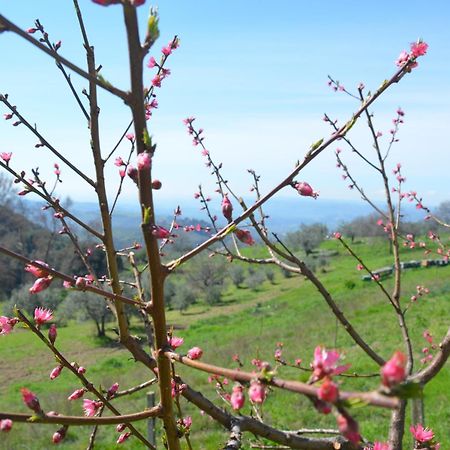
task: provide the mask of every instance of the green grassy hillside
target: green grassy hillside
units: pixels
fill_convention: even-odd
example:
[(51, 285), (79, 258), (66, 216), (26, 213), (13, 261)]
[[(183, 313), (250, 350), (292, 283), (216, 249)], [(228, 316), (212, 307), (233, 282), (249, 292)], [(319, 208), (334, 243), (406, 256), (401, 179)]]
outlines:
[[(340, 349), (344, 352), (346, 361), (352, 364), (350, 371), (360, 374), (377, 373), (378, 369), (351, 340), (343, 329), (339, 327), (324, 301), (313, 287), (300, 277), (284, 278), (278, 271), (273, 285), (266, 281), (256, 292), (246, 288), (229, 287), (221, 306), (194, 305), (184, 314), (170, 310), (167, 320), (176, 327), (175, 334), (186, 338), (181, 352), (196, 344), (204, 349), (203, 359), (208, 362), (235, 367), (232, 357), (237, 352), (249, 371), (251, 358), (264, 359), (274, 364), (273, 355), (276, 343), (281, 341), (284, 345), (283, 358), (292, 363), (300, 357), (306, 367), (311, 360), (314, 347), (319, 344)], [(65, 371), (54, 381), (48, 380), (48, 374), (56, 364), (52, 356), (46, 352), (44, 346), (23, 329), (0, 339), (0, 410), (27, 411), (21, 402), (19, 390), (24, 385), (38, 394), (44, 409), (70, 414), (81, 414), (81, 402), (67, 402), (66, 397), (79, 386), (73, 376)], [(338, 254), (330, 259), (325, 271), (318, 274), (341, 308), (363, 337), (386, 359), (395, 351), (403, 348), (396, 317), (375, 283), (361, 281), (361, 273), (356, 270), (356, 262), (334, 241), (328, 241), (322, 246), (324, 250), (337, 250)], [(107, 387), (117, 380), (124, 389), (149, 379), (148, 372), (130, 360), (128, 354), (118, 347), (111, 331), (108, 339), (93, 339), (94, 331), (89, 323), (72, 323), (60, 329), (57, 344), (69, 359), (87, 367), (87, 376), (95, 383)], [(430, 267), (405, 271), (403, 281), (403, 302), (407, 303), (419, 283), (432, 291), (412, 305), (407, 314), (408, 325), (415, 348), (416, 367), (420, 367), (421, 350), (425, 343), (421, 333), (427, 328), (438, 339), (447, 331), (450, 308), (450, 266), (442, 268)], [(335, 418), (316, 414), (307, 400), (298, 395), (274, 391), (269, 396), (264, 408), (265, 421), (277, 427), (294, 430), (305, 427), (335, 427)], [(442, 444), (441, 449), (450, 448), (450, 393), (450, 371), (448, 366), (427, 387), (425, 393), (427, 426), (432, 427)], [(51, 436), (57, 427), (49, 426), (21, 425), (16, 423), (13, 432), (1, 435), (0, 449), (52, 449)], [(193, 417), (192, 443), (195, 449), (215, 449), (226, 440), (226, 433), (208, 418), (183, 402), (183, 411)], [(359, 421), (365, 438), (386, 439), (389, 413), (380, 409), (362, 407), (353, 411)], [(387, 244), (379, 241), (355, 243), (355, 248), (374, 270), (388, 263)], [(215, 388), (207, 382), (208, 375), (179, 366), (179, 373), (185, 381), (216, 401)], [(68, 449), (85, 449), (90, 430), (70, 428), (64, 447)], [(343, 389), (354, 390), (372, 389), (379, 385), (379, 378), (347, 378), (340, 378)], [(117, 400), (117, 406), (124, 413), (143, 409), (146, 405), (142, 395)], [(112, 426), (99, 431), (98, 449), (114, 449), (117, 435)], [(281, 367), (278, 372), (280, 377), (305, 381), (309, 374), (296, 369)], [(402, 260), (422, 259), (421, 251), (403, 250)], [(131, 439), (124, 448), (141, 448), (137, 440)], [(392, 288), (392, 278), (383, 282), (388, 289)], [(138, 335), (143, 332), (137, 325), (133, 332)], [(408, 432), (405, 448), (411, 448)], [(251, 413), (247, 406), (242, 413)], [(251, 249), (254, 255), (261, 249)]]

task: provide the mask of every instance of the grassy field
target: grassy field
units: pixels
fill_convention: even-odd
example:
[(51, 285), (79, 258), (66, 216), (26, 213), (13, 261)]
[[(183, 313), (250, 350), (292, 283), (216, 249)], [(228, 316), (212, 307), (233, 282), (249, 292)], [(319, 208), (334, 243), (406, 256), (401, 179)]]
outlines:
[[(249, 370), (252, 357), (272, 361), (276, 342), (284, 343), (283, 357), (290, 362), (300, 357), (308, 366), (314, 347), (319, 344), (342, 349), (348, 362), (352, 364), (350, 371), (365, 374), (378, 372), (377, 368), (351, 340), (342, 328), (338, 327), (326, 304), (314, 288), (300, 277), (286, 279), (277, 272), (274, 285), (266, 281), (257, 292), (244, 288), (229, 287), (221, 306), (194, 305), (184, 315), (174, 311), (168, 312), (168, 321), (176, 327), (176, 335), (185, 337), (185, 343), (180, 352), (198, 344), (204, 349), (204, 361), (233, 367), (232, 355), (238, 353)], [(44, 346), (24, 330), (18, 330), (14, 334), (0, 338), (0, 410), (27, 411), (20, 399), (19, 387), (26, 386), (38, 394), (44, 409), (77, 415), (81, 414), (81, 402), (67, 402), (66, 397), (79, 386), (73, 376), (65, 372), (53, 382), (48, 379), (49, 372), (57, 364)], [(330, 259), (321, 279), (359, 332), (383, 357), (389, 358), (395, 349), (402, 349), (401, 337), (393, 311), (374, 283), (361, 281), (355, 262), (335, 241), (327, 241), (321, 248), (338, 251), (338, 255)], [(96, 384), (107, 387), (117, 380), (124, 389), (149, 379), (149, 373), (134, 362), (116, 343), (112, 332), (103, 340), (93, 338), (94, 330), (90, 323), (71, 323), (59, 331), (57, 345), (69, 358), (88, 368), (87, 376)], [(415, 291), (417, 283), (428, 287), (431, 293), (417, 301), (407, 312), (408, 327), (416, 350), (416, 367), (420, 367), (421, 350), (425, 343), (421, 333), (428, 328), (437, 340), (446, 332), (450, 308), (450, 267), (441, 268), (431, 267), (405, 271), (403, 281), (404, 305)], [(335, 427), (335, 418), (317, 414), (303, 397), (276, 391), (270, 393), (263, 410), (266, 422), (282, 429), (297, 429), (305, 427)], [(441, 450), (450, 448), (450, 371), (448, 366), (426, 387), (425, 398), (427, 425), (432, 427), (442, 444)], [(1, 436), (0, 449), (52, 449), (51, 436), (57, 427), (49, 426), (21, 425), (16, 422), (14, 432)], [(194, 422), (192, 440), (194, 449), (215, 449), (226, 441), (226, 433), (209, 419), (184, 402), (182, 411), (192, 415)], [(361, 407), (353, 410), (365, 437), (383, 439), (387, 436), (387, 412), (380, 409)], [(354, 247), (373, 269), (387, 265), (386, 242), (357, 242)], [(214, 387), (207, 383), (207, 375), (180, 366), (179, 372), (183, 379), (210, 398), (215, 399)], [(63, 448), (85, 449), (90, 429), (70, 428)], [(379, 378), (342, 378), (343, 390), (374, 389), (379, 383)], [(138, 395), (117, 400), (117, 406), (123, 414), (145, 408), (145, 399)], [(117, 435), (112, 426), (99, 431), (98, 449), (114, 449)], [(297, 369), (281, 367), (278, 371), (279, 376), (304, 381), (309, 375)], [(401, 260), (422, 259), (421, 252), (404, 250)], [(137, 440), (132, 439), (123, 447), (133, 449), (141, 448)], [(388, 289), (392, 288), (392, 278), (383, 282)], [(412, 448), (408, 432), (405, 447)], [(132, 333), (141, 334), (143, 330), (136, 326)], [(139, 424), (140, 429), (145, 430), (145, 424)], [(243, 413), (250, 413), (248, 406)]]

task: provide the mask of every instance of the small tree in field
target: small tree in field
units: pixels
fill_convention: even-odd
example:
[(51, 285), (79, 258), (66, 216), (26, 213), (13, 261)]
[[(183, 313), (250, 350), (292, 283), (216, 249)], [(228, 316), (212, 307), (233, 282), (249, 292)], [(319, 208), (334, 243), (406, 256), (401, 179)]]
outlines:
[[(94, 426), (88, 446), (93, 449), (98, 427), (117, 427), (119, 444), (133, 436), (143, 449), (156, 447), (136, 426), (137, 422), (153, 418), (162, 422), (164, 446), (170, 450), (202, 448), (202, 444), (195, 444), (195, 423), (183, 413), (183, 398), (223, 426), (228, 434), (215, 448), (238, 449), (247, 438), (258, 448), (268, 448), (265, 439), (287, 448), (325, 450), (401, 450), (409, 401), (414, 405), (412, 433), (416, 449), (439, 449), (438, 437), (426, 426), (420, 394), (424, 386), (439, 373), (450, 353), (450, 333), (437, 342), (430, 333), (424, 335), (428, 343), (426, 360), (418, 370), (414, 368), (415, 356), (406, 314), (413, 302), (402, 294), (402, 275), (399, 251), (401, 245), (435, 251), (444, 262), (449, 258), (449, 249), (435, 232), (424, 242), (400, 231), (402, 200), (409, 198), (419, 209), (428, 210), (416, 192), (405, 192), (401, 165), (395, 166), (393, 179), (386, 159), (396, 141), (405, 114), (398, 108), (387, 149), (383, 146), (371, 110), (376, 100), (416, 68), (418, 58), (426, 54), (428, 45), (420, 39), (399, 55), (394, 73), (371, 93), (361, 84), (352, 92), (330, 77), (329, 84), (334, 90), (350, 95), (355, 101), (355, 111), (342, 125), (324, 116), (331, 129), (330, 136), (316, 141), (289, 173), (266, 193), (261, 192), (258, 175), (249, 169), (256, 201), (249, 205), (235, 192), (205, 144), (203, 132), (193, 117), (185, 118), (184, 122), (195, 146), (199, 148), (216, 182), (223, 219), (215, 217), (210, 208), (210, 199), (200, 190), (196, 194), (210, 222), (210, 226), (187, 226), (185, 231), (204, 233), (207, 237), (202, 243), (171, 260), (164, 259), (164, 248), (172, 244), (180, 230), (177, 207), (170, 228), (161, 226), (152, 194), (163, 186), (154, 176), (154, 164), (158, 157), (156, 145), (148, 129), (148, 121), (157, 105), (156, 93), (170, 73), (165, 64), (180, 44), (176, 36), (163, 47), (159, 57), (146, 57), (159, 37), (158, 15), (151, 9), (144, 36), (140, 36), (136, 9), (144, 4), (146, 0), (93, 0), (101, 6), (114, 5), (123, 15), (128, 46), (131, 89), (127, 92), (104, 79), (77, 0), (73, 0), (86, 54), (86, 68), (80, 68), (60, 54), (61, 42), (54, 43), (40, 21), (25, 32), (0, 14), (0, 32), (14, 34), (26, 40), (55, 61), (89, 126), (93, 168), (89, 175), (78, 167), (76, 158), (67, 158), (55, 148), (6, 93), (0, 95), (5, 120), (35, 137), (37, 147), (52, 154), (60, 161), (54, 165), (55, 184), (43, 179), (36, 168), (30, 175), (15, 166), (13, 153), (0, 152), (0, 165), (21, 187), (20, 195), (34, 195), (43, 200), (45, 207), (61, 224), (61, 234), (69, 239), (83, 264), (83, 270), (63, 272), (40, 257), (33, 260), (2, 245), (0, 253), (21, 262), (34, 279), (28, 290), (33, 295), (55, 288), (70, 290), (66, 301), (72, 301), (78, 309), (84, 304), (87, 312), (100, 309), (100, 333), (104, 312), (113, 312), (119, 342), (134, 360), (148, 371), (148, 377), (139, 385), (119, 392), (117, 382), (105, 389), (102, 379), (108, 374), (90, 374), (82, 364), (59, 350), (57, 329), (53, 323), (48, 330), (44, 326), (55, 321), (55, 313), (49, 308), (36, 307), (33, 312), (19, 306), (12, 314), (0, 317), (0, 334), (7, 335), (20, 325), (46, 346), (57, 360), (49, 378), (72, 377), (74, 390), (67, 400), (75, 402), (83, 397), (84, 416), (66, 415), (55, 412), (26, 387), (21, 389), (24, 404), (32, 411), (28, 413), (0, 412), (0, 430), (10, 432), (14, 421), (54, 425), (53, 443), (63, 442), (69, 427)], [(378, 175), (385, 194), (386, 207), (381, 209), (366, 195), (358, 180), (345, 163), (345, 154), (336, 149), (337, 163), (362, 197), (374, 207), (379, 216), (379, 225), (393, 244), (393, 289), (385, 286), (376, 271), (357, 255), (340, 232), (333, 236), (354, 258), (358, 268), (370, 276), (399, 325), (402, 349), (374, 345), (363, 337), (336, 303), (335, 297), (302, 259), (298, 257), (280, 237), (269, 232), (263, 208), (270, 199), (284, 189), (295, 189), (301, 202), (319, 196), (308, 182), (301, 180), (302, 170), (338, 141), (347, 146)], [(218, 303), (224, 285), (226, 260), (258, 265), (276, 265), (287, 273), (301, 276), (313, 284), (346, 334), (376, 368), (375, 374), (348, 374), (349, 364), (340, 363), (341, 352), (317, 344), (309, 364), (299, 360), (292, 364), (284, 360), (282, 343), (277, 344), (274, 366), (255, 357), (249, 369), (235, 354), (236, 369), (210, 364), (199, 343), (185, 352), (177, 351), (184, 341), (168, 326), (166, 315), (167, 299), (179, 307), (192, 300), (192, 294), (177, 292), (184, 284), (172, 284), (172, 296), (165, 296), (165, 285), (186, 268), (186, 275), (209, 303)], [(268, 395), (276, 402), (279, 389), (305, 397), (316, 414), (334, 414), (337, 429), (318, 429), (314, 426), (297, 431), (271, 425), (263, 414)], [(134, 252), (141, 246), (133, 242), (123, 249), (115, 248), (112, 219), (123, 183), (134, 183), (138, 189), (145, 265), (137, 264)], [(56, 188), (61, 175), (60, 163), (91, 187), (97, 201), (101, 224), (99, 228), (85, 222), (57, 197)], [(101, 146), (98, 90), (106, 91), (126, 103), (132, 117), (112, 150)], [(378, 440), (368, 441), (358, 423), (356, 404), (391, 410), (388, 436), (380, 436)], [(125, 395), (139, 395), (151, 383), (157, 383), (159, 396), (155, 407), (124, 414), (118, 407), (116, 399)], [(181, 364), (209, 374), (217, 386), (218, 402), (207, 398), (187, 379), (182, 379), (178, 371)], [(104, 254), (107, 264), (106, 273), (98, 273), (98, 266), (93, 266), (92, 254), (82, 248), (76, 232), (79, 228), (88, 234)], [(373, 148), (371, 153), (362, 152), (352, 143), (350, 130), (362, 116), (366, 121)], [(326, 231), (319, 226), (302, 228), (303, 246), (307, 255), (319, 243)], [(136, 309), (146, 332), (146, 345), (132, 333), (125, 306)], [(379, 382), (370, 391), (348, 391), (347, 377), (375, 377)], [(119, 172), (119, 185), (111, 196), (104, 167), (115, 164)], [(266, 256), (258, 258), (249, 256), (241, 249), (254, 245), (257, 236), (265, 248)], [(309, 374), (305, 382), (285, 378), (283, 372), (287, 365)], [(72, 83), (72, 72), (85, 79), (86, 88), (81, 95)], [(117, 154), (122, 141), (127, 145), (126, 155)], [(417, 296), (425, 295), (428, 288), (418, 285)], [(450, 226), (430, 212), (430, 217), (445, 227)], [(120, 274), (119, 258), (128, 271)], [(8, 336), (1, 336), (1, 345), (7, 345)], [(150, 82), (147, 69), (154, 71)], [(207, 253), (215, 258), (197, 257)]]

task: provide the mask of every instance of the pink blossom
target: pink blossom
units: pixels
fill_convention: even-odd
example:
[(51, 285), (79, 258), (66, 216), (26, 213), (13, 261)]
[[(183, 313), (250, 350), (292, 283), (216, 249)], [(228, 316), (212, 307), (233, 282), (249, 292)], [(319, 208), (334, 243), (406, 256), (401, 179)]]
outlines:
[(381, 375), (383, 384), (388, 387), (392, 387), (401, 382), (405, 379), (406, 375), (405, 367), (406, 363), (406, 357), (401, 351), (396, 351), (389, 361), (381, 368)]
[(122, 157), (118, 156), (120, 157), (116, 157), (115, 160), (114, 165), (118, 167), (120, 167), (124, 165), (125, 165), (125, 163), (122, 158)]
[(317, 381), (327, 376), (337, 375), (347, 370), (350, 366), (350, 364), (339, 366), (337, 366), (337, 363), (340, 358), (340, 354), (335, 350), (329, 350), (329, 351), (324, 348), (317, 346), (314, 353), (314, 360), (311, 366), (313, 369), (313, 380)]
[(259, 380), (255, 380), (250, 383), (249, 392), (248, 390), (250, 400), (254, 403), (261, 404), (263, 403), (266, 397), (266, 390), (264, 385)]
[(203, 350), (199, 347), (194, 347), (190, 349), (187, 354), (188, 358), (192, 359), (193, 360), (199, 359), (201, 358), (203, 354)]
[(374, 442), (373, 450), (391, 450), (391, 447), (388, 443), (384, 443), (376, 441), (377, 442)]
[(324, 380), (319, 388), (317, 394), (318, 398), (324, 401), (332, 403), (336, 402), (338, 398), (339, 394), (339, 390), (337, 384), (331, 381), (331, 379), (326, 376)]
[(138, 172), (136, 168), (130, 164), (127, 169), (127, 174), (137, 185), (138, 179)]
[(119, 433), (123, 432), (126, 429), (126, 425), (123, 423), (116, 425), (116, 431)]
[(0, 420), (0, 431), (4, 432), (8, 432), (12, 429), (13, 423), (14, 422), (10, 419), (2, 419), (4, 420)]
[(75, 281), (75, 286), (77, 289), (84, 290), (86, 287), (86, 283), (87, 285), (86, 279), (83, 277), (77, 277)]
[(38, 327), (43, 324), (53, 319), (53, 311), (49, 309), (46, 309), (42, 307), (36, 307), (34, 311), (34, 319), (35, 323)]
[(335, 232), (334, 231), (333, 236), (336, 239), (340, 239), (342, 238), (342, 234), (339, 232)]
[(98, 411), (98, 409), (104, 404), (101, 402), (88, 399), (84, 399), (83, 402), (83, 407), (84, 413), (86, 416), (91, 417), (95, 415)]
[(230, 400), (231, 407), (235, 410), (239, 410), (244, 406), (245, 400), (245, 396), (243, 392), (243, 388), (241, 384), (236, 384), (233, 388)]
[(80, 388), (80, 389), (75, 390), (68, 398), (69, 401), (76, 400), (82, 397), (86, 391), (84, 388)]
[(396, 66), (401, 67), (405, 65), (408, 61), (410, 57), (409, 53), (408, 53), (404, 50), (403, 50), (395, 62)]
[(10, 120), (13, 116), (13, 114), (11, 113), (5, 113), (4, 115), (3, 113), (4, 120)]
[(63, 368), (63, 366), (62, 365), (58, 365), (51, 371), (50, 375), (50, 379), (53, 380), (59, 376), (60, 375)]
[(117, 444), (121, 444), (127, 440), (131, 435), (131, 432), (127, 432), (120, 434), (116, 442)]
[(170, 231), (165, 228), (161, 226), (157, 226), (155, 225), (152, 231), (152, 235), (154, 236), (158, 239), (167, 239), (171, 236)]
[(357, 270), (360, 271), (361, 271), (365, 268), (364, 267), (362, 264), (358, 264), (357, 266)]
[(357, 444), (361, 441), (361, 437), (359, 433), (359, 427), (357, 422), (349, 415), (339, 414), (337, 418), (337, 423), (340, 433), (346, 438), (353, 443)]
[(152, 55), (149, 60), (147, 64), (147, 67), (151, 68), (155, 68), (153, 67), (157, 66), (157, 63), (154, 57)]
[(39, 414), (43, 412), (42, 411), (37, 396), (32, 392), (26, 388), (21, 388), (22, 399), (26, 406), (35, 412)]
[(186, 416), (182, 421), (185, 428), (189, 430), (192, 425), (192, 417), (190, 416)]
[(26, 30), (28, 32), (26, 33), (33, 34), (37, 31), (39, 31), (35, 28), (30, 28)]
[(79, 374), (83, 374), (86, 373), (86, 368), (82, 366), (80, 366), (77, 370), (77, 371)]
[(117, 4), (121, 2), (121, 0), (91, 0), (95, 3), (104, 6), (108, 6), (113, 4)]
[(12, 152), (1, 152), (0, 155), (1, 159), (2, 159), (7, 163), (9, 162), (12, 156)]
[(14, 318), (9, 318), (5, 316), (0, 316), (0, 335), (4, 335), (8, 334), (13, 330), (14, 326), (18, 323), (18, 319)]
[(35, 281), (33, 285), (29, 290), (30, 294), (35, 294), (40, 292), (48, 288), (51, 283), (53, 279), (54, 278), (50, 276), (42, 278), (39, 278)]
[(169, 56), (172, 52), (172, 47), (170, 44), (162, 48), (161, 52), (166, 56)]
[(157, 74), (151, 81), (152, 85), (156, 87), (161, 87), (162, 76), (161, 78), (161, 76)]
[(151, 158), (150, 154), (146, 152), (143, 152), (137, 155), (137, 166), (138, 170), (146, 170), (150, 168), (151, 164)]
[(411, 50), (411, 55), (416, 58), (422, 56), (426, 54), (429, 45), (421, 40), (418, 41), (413, 43), (412, 43), (410, 48)]
[[(32, 264), (27, 264), (25, 267), (25, 271), (29, 272), (37, 278), (41, 278), (49, 276), (49, 273), (44, 268), (38, 267)], [(34, 261), (34, 262), (39, 264), (42, 266), (49, 268), (48, 264), (42, 261), (38, 260)]]
[(168, 339), (168, 344), (174, 349), (178, 348), (179, 347), (184, 343), (184, 339), (180, 337), (172, 336)]
[(255, 242), (251, 235), (251, 233), (247, 230), (240, 229), (236, 228), (234, 232), (237, 238), (242, 242), (248, 245), (254, 245)]
[(313, 190), (313, 188), (306, 182), (295, 183), (295, 188), (301, 196), (307, 196), (315, 198), (317, 198), (319, 194)]
[(232, 204), (228, 198), (229, 197), (225, 194), (222, 201), (222, 213), (225, 218), (230, 222), (232, 221), (232, 216), (233, 208)]
[(329, 403), (328, 403), (316, 398), (312, 399), (315, 409), (322, 414), (326, 415), (331, 413), (332, 409)]
[(410, 427), (410, 431), (412, 434), (415, 440), (421, 443), (427, 442), (433, 439), (434, 438), (434, 434), (432, 430), (428, 428), (424, 428), (422, 424), (417, 424), (415, 427), (413, 426)]

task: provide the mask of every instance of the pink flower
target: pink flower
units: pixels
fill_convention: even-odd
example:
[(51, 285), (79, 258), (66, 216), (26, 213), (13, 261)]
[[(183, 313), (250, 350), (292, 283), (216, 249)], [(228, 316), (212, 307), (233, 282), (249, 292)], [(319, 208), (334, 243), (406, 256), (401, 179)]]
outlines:
[(86, 368), (82, 366), (80, 366), (77, 370), (77, 371), (79, 374), (83, 374), (86, 373)]
[(88, 399), (84, 399), (83, 402), (83, 406), (84, 414), (89, 417), (91, 417), (95, 415), (98, 411), (98, 410), (103, 404), (102, 402), (90, 400)]
[(87, 283), (85, 278), (83, 277), (77, 277), (75, 283), (75, 287), (81, 290), (84, 290), (86, 286)]
[(161, 87), (162, 76), (161, 78), (161, 76), (157, 74), (152, 80), (151, 82), (153, 86), (157, 87)]
[(116, 157), (115, 160), (114, 164), (115, 166), (120, 167), (126, 164), (124, 162), (122, 158), (122, 157), (118, 156), (120, 157)]
[(170, 44), (162, 48), (161, 52), (166, 56), (169, 56), (172, 52), (172, 48)]
[(187, 354), (188, 358), (192, 359), (193, 360), (199, 359), (201, 358), (203, 354), (203, 350), (199, 347), (194, 347), (190, 349)]
[[(32, 264), (27, 264), (25, 267), (25, 271), (29, 272), (37, 278), (41, 278), (48, 277), (49, 275), (48, 271), (40, 267), (35, 266), (31, 263)], [(42, 261), (39, 260), (33, 261), (45, 267), (49, 268), (48, 264)]]
[(157, 66), (157, 63), (154, 57), (152, 55), (149, 60), (147, 64), (147, 67), (151, 68), (155, 68), (153, 67)]
[(91, 0), (95, 3), (104, 6), (108, 6), (112, 4), (116, 4), (120, 3), (120, 0)]
[(422, 424), (417, 424), (415, 427), (413, 426), (410, 427), (410, 431), (412, 434), (415, 440), (421, 443), (427, 442), (432, 440), (434, 438), (434, 434), (432, 430), (428, 428), (424, 428)]
[(156, 224), (152, 231), (152, 235), (156, 237), (158, 239), (167, 239), (171, 236), (170, 231), (165, 228), (161, 226), (156, 226)]
[(250, 383), (249, 392), (248, 390), (250, 400), (254, 403), (261, 404), (263, 403), (266, 397), (266, 390), (264, 385), (259, 380), (255, 380)]
[(243, 388), (241, 384), (236, 384), (233, 388), (230, 400), (231, 407), (235, 410), (239, 410), (244, 406), (245, 400), (245, 396), (243, 392)]
[(395, 62), (396, 66), (401, 67), (407, 63), (410, 57), (409, 53), (403, 50)]
[(68, 398), (69, 401), (76, 400), (82, 397), (86, 391), (84, 388), (80, 388), (80, 389), (75, 390)]
[(329, 403), (323, 401), (316, 398), (312, 399), (314, 406), (318, 412), (322, 413), (322, 414), (326, 415), (331, 413), (332, 409)]
[(1, 152), (0, 155), (1, 159), (2, 159), (7, 163), (9, 162), (12, 156), (12, 152)]
[(347, 370), (350, 366), (350, 364), (339, 366), (336, 364), (340, 358), (339, 354), (336, 350), (332, 350), (328, 351), (324, 348), (317, 346), (314, 353), (314, 360), (311, 366), (313, 369), (313, 380), (317, 381), (327, 376), (337, 375)]
[(315, 198), (317, 198), (319, 194), (313, 190), (313, 188), (306, 182), (295, 183), (295, 188), (301, 196), (307, 196)]
[(359, 427), (357, 422), (350, 416), (341, 414), (337, 418), (337, 423), (340, 433), (347, 439), (353, 443), (357, 444), (361, 441), (361, 437), (359, 433)]
[(381, 375), (383, 384), (388, 387), (392, 387), (401, 382), (405, 379), (406, 375), (405, 369), (406, 361), (406, 357), (401, 351), (396, 351), (389, 361), (381, 368)]
[(26, 406), (35, 412), (39, 414), (43, 413), (42, 412), (37, 396), (32, 392), (26, 388), (21, 388), (22, 399)]
[(127, 174), (137, 185), (138, 181), (138, 172), (136, 168), (130, 164), (127, 169)]
[(416, 42), (411, 44), (411, 55), (416, 58), (422, 56), (426, 54), (429, 45), (421, 40), (419, 40)]
[(192, 417), (190, 416), (186, 416), (182, 421), (185, 428), (189, 430), (192, 425)]
[(172, 336), (168, 339), (168, 344), (174, 349), (178, 348), (179, 347), (184, 343), (184, 339), (180, 337)]
[(116, 442), (117, 444), (121, 444), (127, 440), (131, 435), (131, 432), (127, 432), (120, 434)]
[(233, 207), (227, 195), (225, 194), (222, 201), (222, 213), (225, 218), (230, 222), (232, 221), (232, 217)]
[(151, 158), (150, 154), (146, 152), (143, 152), (137, 155), (137, 166), (138, 170), (146, 170), (150, 168), (151, 164)]
[(18, 323), (18, 319), (14, 318), (9, 318), (5, 316), (0, 316), (0, 335), (4, 335), (8, 334), (13, 330), (14, 326)]
[(5, 432), (9, 432), (11, 429), (13, 425), (13, 421), (10, 419), (2, 419), (4, 420), (0, 420), (0, 431)]
[(234, 232), (237, 238), (242, 242), (248, 245), (254, 245), (255, 242), (251, 235), (251, 234), (248, 230), (244, 230), (236, 228)]
[(63, 366), (62, 365), (58, 365), (51, 371), (50, 375), (50, 379), (53, 380), (59, 376), (63, 368)]
[(337, 384), (331, 381), (331, 379), (326, 376), (318, 391), (318, 395), (317, 393), (318, 398), (324, 401), (332, 403), (336, 402), (338, 398), (339, 394), (339, 390)]
[(35, 323), (38, 327), (43, 324), (53, 319), (53, 311), (49, 309), (46, 309), (41, 307), (37, 307), (34, 311), (34, 319)]
[(342, 234), (339, 232), (335, 232), (334, 231), (333, 236), (336, 239), (340, 239), (342, 238)]
[(38, 278), (33, 285), (29, 290), (30, 294), (35, 294), (40, 292), (48, 288), (51, 283), (53, 279), (54, 278), (50, 276), (42, 278)]

